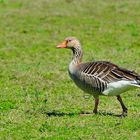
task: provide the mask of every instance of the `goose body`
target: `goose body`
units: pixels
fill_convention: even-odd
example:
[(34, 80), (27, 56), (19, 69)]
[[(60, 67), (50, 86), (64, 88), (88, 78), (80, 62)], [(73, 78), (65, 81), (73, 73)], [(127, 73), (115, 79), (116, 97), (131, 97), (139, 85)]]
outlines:
[(97, 114), (97, 109), (99, 102), (99, 97), (100, 95), (111, 96), (117, 96), (117, 98), (121, 105), (123, 110), (123, 114), (121, 115), (127, 114), (127, 109), (124, 104), (121, 98), (120, 94), (134, 88), (140, 88), (140, 75), (134, 72), (120, 67), (110, 62), (104, 61), (96, 61), (92, 62), (82, 63), (82, 59), (83, 53), (79, 40), (73, 37), (67, 37), (63, 43), (57, 46), (59, 48), (68, 48), (72, 50), (73, 52), (73, 56), (72, 60), (69, 65), (68, 71), (71, 78), (79, 88), (80, 88), (87, 93), (88, 93), (94, 96), (95, 100), (95, 106), (93, 112)]
[(93, 96), (104, 95), (112, 96), (119, 95), (124, 92), (132, 88), (139, 87), (140, 87), (139, 83), (137, 81), (136, 76), (140, 76), (135, 73), (134, 72), (123, 69), (109, 62), (103, 61), (95, 61), (97, 62), (82, 63), (78, 65), (71, 65), (70, 63), (69, 70), (69, 74), (78, 87), (87, 92), (93, 95)]

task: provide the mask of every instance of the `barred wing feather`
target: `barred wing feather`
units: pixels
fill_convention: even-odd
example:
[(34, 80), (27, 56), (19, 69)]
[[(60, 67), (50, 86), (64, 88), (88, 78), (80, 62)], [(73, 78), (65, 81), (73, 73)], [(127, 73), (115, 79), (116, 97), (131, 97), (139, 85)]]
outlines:
[[(102, 92), (106, 89), (108, 84), (111, 83), (113, 83), (119, 81), (135, 81), (139, 80), (139, 75), (133, 71), (131, 71), (121, 68), (114, 64), (106, 61), (94, 61), (96, 62), (83, 63), (78, 66), (79, 67), (80, 77), (83, 79), (84, 83), (88, 83), (89, 84), (100, 91), (101, 92)], [(137, 84), (137, 83), (138, 82), (134, 83)]]

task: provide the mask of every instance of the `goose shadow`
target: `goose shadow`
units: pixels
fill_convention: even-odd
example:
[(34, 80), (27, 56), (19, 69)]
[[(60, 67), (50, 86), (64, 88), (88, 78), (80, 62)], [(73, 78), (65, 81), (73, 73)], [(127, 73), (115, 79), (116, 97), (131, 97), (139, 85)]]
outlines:
[(84, 112), (74, 113), (72, 112), (68, 113), (64, 112), (52, 111), (48, 111), (50, 112), (45, 112), (43, 113), (47, 115), (45, 116), (52, 117), (57, 117), (70, 116), (68, 117), (77, 116), (92, 116), (96, 115), (99, 116), (97, 115), (102, 116), (111, 116), (120, 118), (124, 117), (126, 117), (121, 114), (116, 114), (109, 112), (101, 112), (101, 111), (96, 114), (95, 114), (91, 112)]
[(99, 112), (96, 114), (103, 116), (111, 116), (115, 117), (122, 118), (127, 116), (127, 113), (126, 115), (124, 114), (117, 114), (109, 112)]

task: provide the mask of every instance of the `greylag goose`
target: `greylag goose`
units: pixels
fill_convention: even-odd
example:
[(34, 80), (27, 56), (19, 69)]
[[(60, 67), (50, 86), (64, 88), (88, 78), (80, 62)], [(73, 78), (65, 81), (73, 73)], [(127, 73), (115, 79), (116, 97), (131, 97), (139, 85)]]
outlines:
[(68, 71), (71, 78), (79, 88), (80, 88), (84, 91), (92, 95), (95, 99), (95, 105), (93, 111), (93, 113), (97, 113), (98, 103), (99, 105), (99, 96), (101, 95), (112, 96), (116, 96), (121, 105), (122, 109), (122, 114), (120, 115), (126, 116), (127, 114), (127, 110), (128, 110), (124, 104), (120, 95), (122, 93), (132, 88), (136, 88), (136, 87), (140, 88), (140, 75), (134, 72), (120, 67), (110, 62), (104, 61), (96, 61), (92, 62), (82, 63), (83, 52), (79, 40), (74, 37), (68, 37), (64, 40), (65, 41), (56, 47), (59, 48), (67, 48), (72, 50), (73, 54), (72, 60), (69, 65)]

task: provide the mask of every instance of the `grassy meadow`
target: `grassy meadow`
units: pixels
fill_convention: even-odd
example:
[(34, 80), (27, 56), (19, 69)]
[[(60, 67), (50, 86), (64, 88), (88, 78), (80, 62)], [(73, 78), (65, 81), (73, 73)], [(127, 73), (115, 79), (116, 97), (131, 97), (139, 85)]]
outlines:
[(120, 105), (115, 97), (100, 97), (99, 113), (97, 115), (81, 116), (81, 112), (87, 112), (92, 113), (94, 104), (92, 96), (89, 96), (76, 87), (73, 82), (69, 77), (67, 70), (72, 54), (69, 50), (61, 49), (56, 49), (56, 45), (63, 41), (66, 36), (75, 36), (80, 40), (84, 51), (84, 61), (103, 60), (107, 60), (129, 69), (140, 73), (140, 0), (51, 0), (0, 0), (0, 139), (3, 140), (94, 140), (140, 140), (140, 90), (138, 89), (126, 92), (122, 96), (124, 102), (128, 108), (128, 116), (124, 118), (120, 118), (115, 115), (121, 114), (121, 109)]

